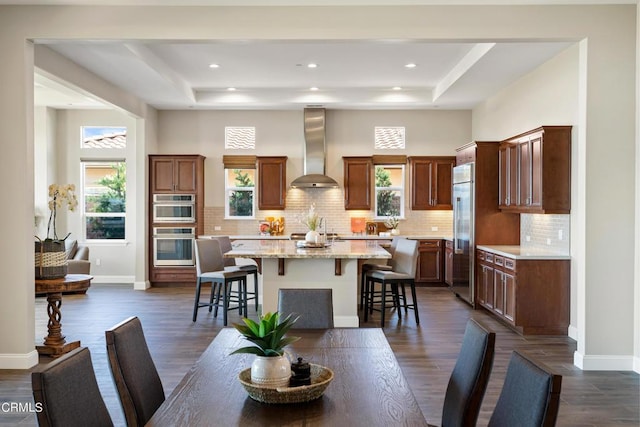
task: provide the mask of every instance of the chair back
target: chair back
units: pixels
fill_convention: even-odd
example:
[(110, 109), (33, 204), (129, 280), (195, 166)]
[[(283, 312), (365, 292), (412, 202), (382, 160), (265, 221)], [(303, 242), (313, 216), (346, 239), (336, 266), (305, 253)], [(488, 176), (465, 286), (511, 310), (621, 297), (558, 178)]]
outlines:
[(326, 329), (334, 327), (333, 312), (332, 289), (279, 289), (278, 298), (278, 311), (282, 319), (291, 314), (300, 316), (292, 328), (301, 329)]
[(508, 366), (504, 384), (488, 425), (492, 427), (508, 426), (531, 427), (548, 427), (555, 426), (558, 412), (561, 388), (562, 376), (552, 373), (549, 368), (540, 363), (526, 357), (515, 350), (512, 355)]
[[(232, 245), (229, 236), (216, 236), (211, 238), (218, 241), (220, 245), (220, 249), (223, 255), (231, 250), (232, 250)], [(235, 266), (236, 262), (235, 258), (223, 258), (224, 266)]]
[(390, 246), (388, 250), (391, 255), (393, 256), (397, 247), (398, 241), (403, 238), (399, 236), (394, 236), (391, 241)]
[(85, 347), (80, 347), (64, 355), (43, 367), (32, 372), (32, 389), (36, 407), (41, 407), (41, 411), (37, 412), (38, 425), (42, 427), (107, 426), (113, 426), (112, 420), (100, 392), (93, 367), (89, 349)]
[(415, 277), (417, 268), (418, 248), (418, 241), (404, 238), (399, 238), (396, 248), (392, 256), (391, 263), (394, 272), (405, 274), (410, 277)]
[(488, 383), (494, 359), (495, 343), (495, 333), (489, 331), (471, 318), (467, 323), (460, 352), (450, 378), (445, 395), (442, 420), (442, 427), (452, 427), (475, 426), (477, 421), (481, 405)]
[(196, 267), (197, 275), (199, 276), (206, 272), (224, 271), (224, 260), (219, 241), (216, 239), (196, 239), (195, 243)]
[(117, 389), (128, 426), (144, 426), (165, 399), (163, 387), (148, 348), (140, 321), (137, 317), (132, 317), (105, 331), (108, 358), (113, 378)]

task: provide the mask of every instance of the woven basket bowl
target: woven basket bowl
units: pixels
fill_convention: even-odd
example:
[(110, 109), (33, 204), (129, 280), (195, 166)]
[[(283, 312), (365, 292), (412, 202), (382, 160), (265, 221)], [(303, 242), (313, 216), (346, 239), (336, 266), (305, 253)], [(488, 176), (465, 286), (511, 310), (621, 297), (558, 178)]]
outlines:
[(333, 379), (334, 375), (331, 369), (315, 364), (310, 364), (311, 376), (311, 385), (300, 386), (296, 387), (287, 387), (271, 388), (251, 383), (251, 378), (250, 367), (240, 372), (238, 377), (240, 382), (253, 400), (264, 403), (279, 404), (296, 403), (312, 401), (321, 397), (325, 390)]

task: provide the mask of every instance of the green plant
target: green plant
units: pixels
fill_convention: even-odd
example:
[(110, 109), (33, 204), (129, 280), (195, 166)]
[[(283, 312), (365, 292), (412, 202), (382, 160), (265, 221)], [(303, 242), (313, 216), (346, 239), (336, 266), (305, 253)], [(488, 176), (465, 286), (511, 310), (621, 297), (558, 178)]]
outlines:
[[(231, 213), (234, 216), (251, 216), (253, 212), (253, 191), (241, 191), (237, 190), (230, 193), (229, 202)], [(242, 169), (234, 169), (235, 178), (234, 179), (236, 187), (248, 187), (246, 188), (254, 187), (254, 184), (248, 172), (244, 173)]]
[(259, 323), (247, 318), (242, 319), (245, 324), (233, 324), (234, 328), (240, 332), (247, 340), (256, 345), (241, 348), (234, 351), (230, 354), (240, 354), (245, 353), (268, 357), (275, 357), (284, 355), (284, 347), (300, 339), (300, 337), (286, 337), (284, 336), (297, 320), (299, 318), (289, 315), (279, 323), (280, 316), (278, 312), (268, 313), (260, 317)]

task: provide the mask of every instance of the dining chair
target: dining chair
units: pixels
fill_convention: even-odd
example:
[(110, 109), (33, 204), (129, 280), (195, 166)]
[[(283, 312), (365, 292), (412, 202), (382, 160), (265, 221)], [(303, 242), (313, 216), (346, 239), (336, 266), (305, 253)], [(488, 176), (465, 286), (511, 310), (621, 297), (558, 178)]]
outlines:
[(317, 288), (313, 289), (290, 289), (279, 289), (278, 294), (278, 311), (282, 320), (291, 313), (300, 316), (292, 328), (298, 329), (325, 329), (334, 328), (332, 289)]
[[(419, 313), (415, 288), (415, 277), (417, 268), (418, 250), (418, 241), (400, 237), (391, 260), (392, 270), (372, 270), (366, 273), (365, 290), (365, 303), (364, 320), (368, 322), (368, 315), (375, 310), (381, 312), (381, 327), (384, 327), (385, 319), (385, 314), (389, 301), (387, 297), (387, 284), (390, 288), (392, 306), (397, 307), (398, 318), (402, 319), (399, 288), (403, 290), (403, 305), (406, 312), (409, 307), (414, 310), (416, 324), (419, 324)], [(412, 297), (411, 305), (407, 302), (405, 284), (410, 286)], [(375, 291), (375, 283), (381, 283), (380, 293)], [(374, 306), (377, 301), (381, 307), (377, 310)], [(375, 299), (379, 294), (379, 300)]]
[[(196, 321), (198, 309), (202, 307), (208, 307), (210, 313), (215, 307), (214, 316), (216, 318), (220, 306), (223, 312), (223, 325), (228, 326), (228, 310), (237, 309), (241, 315), (247, 316), (246, 278), (248, 273), (239, 269), (225, 269), (224, 260), (219, 241), (215, 239), (196, 239), (196, 270), (197, 274), (195, 298), (192, 321)], [(201, 303), (200, 298), (202, 283), (211, 283), (211, 291), (208, 303)], [(233, 291), (232, 284), (238, 282), (238, 291)], [(237, 302), (237, 307), (230, 307), (230, 302)]]
[(516, 426), (523, 427), (550, 427), (555, 426), (558, 413), (562, 379), (561, 375), (554, 374), (550, 369), (541, 363), (523, 355), (517, 351), (513, 351), (507, 370), (505, 381), (488, 425), (490, 427)]
[(162, 383), (148, 348), (140, 320), (136, 317), (131, 317), (105, 331), (106, 345), (109, 364), (128, 427), (141, 426), (145, 425), (165, 399)]
[[(256, 313), (259, 309), (258, 284), (258, 268), (256, 264), (237, 264), (236, 259), (231, 257), (224, 257), (224, 263), (225, 267), (236, 267), (243, 271), (246, 271), (248, 275), (253, 275), (253, 281), (254, 285), (252, 291), (247, 290), (247, 301), (254, 300)], [(211, 238), (219, 241), (222, 253), (224, 254), (232, 250), (232, 245), (229, 236), (216, 236)]]
[[(390, 260), (389, 259), (385, 260), (379, 260), (376, 262), (366, 262), (361, 265), (360, 286), (360, 309), (363, 309), (365, 305), (365, 288), (366, 272), (373, 270), (391, 270)], [(391, 241), (390, 246), (387, 251), (393, 256), (398, 242), (401, 237), (399, 236), (394, 236)]]
[(443, 408), (442, 427), (472, 427), (476, 425), (482, 402), (489, 380), (494, 358), (496, 333), (488, 330), (473, 319), (468, 319), (460, 351), (446, 389)]
[(99, 389), (92, 363), (89, 348), (81, 347), (73, 350), (41, 368), (37, 368), (32, 374), (32, 390), (36, 408), (41, 408), (36, 414), (39, 426), (44, 427), (56, 427), (113, 426), (112, 420)]

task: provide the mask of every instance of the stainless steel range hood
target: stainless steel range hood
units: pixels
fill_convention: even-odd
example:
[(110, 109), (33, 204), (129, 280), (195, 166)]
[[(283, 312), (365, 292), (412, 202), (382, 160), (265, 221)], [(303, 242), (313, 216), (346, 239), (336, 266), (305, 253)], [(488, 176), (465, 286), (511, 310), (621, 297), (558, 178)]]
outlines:
[(333, 179), (325, 175), (325, 110), (322, 108), (304, 108), (304, 134), (305, 138), (304, 161), (304, 175), (299, 177), (292, 181), (291, 187), (296, 188), (334, 188), (339, 187), (338, 183)]

